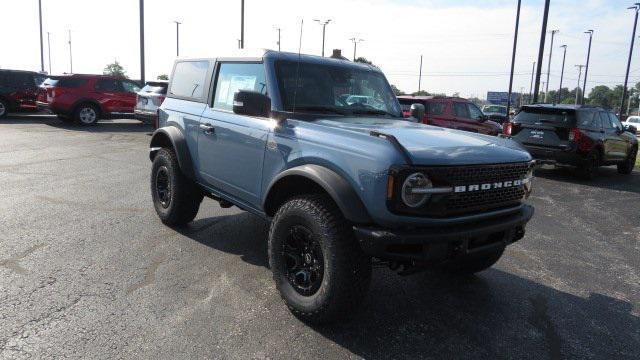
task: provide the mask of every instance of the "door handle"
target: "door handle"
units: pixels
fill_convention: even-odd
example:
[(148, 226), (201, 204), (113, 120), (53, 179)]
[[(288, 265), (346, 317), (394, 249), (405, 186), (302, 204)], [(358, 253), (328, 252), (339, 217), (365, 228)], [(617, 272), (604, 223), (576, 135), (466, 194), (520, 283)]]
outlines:
[(215, 133), (215, 129), (212, 125), (208, 124), (200, 124), (199, 127), (205, 134), (211, 134)]

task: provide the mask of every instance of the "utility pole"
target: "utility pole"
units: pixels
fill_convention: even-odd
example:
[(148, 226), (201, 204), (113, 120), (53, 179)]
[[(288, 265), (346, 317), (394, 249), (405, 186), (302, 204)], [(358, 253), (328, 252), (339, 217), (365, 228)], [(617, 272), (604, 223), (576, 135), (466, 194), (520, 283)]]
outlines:
[(581, 90), (580, 88), (580, 84), (582, 69), (585, 66), (583, 65), (575, 65), (579, 70), (578, 83), (577, 81), (576, 94), (575, 105), (578, 105), (578, 101), (580, 97), (579, 94)]
[(278, 47), (278, 51), (281, 51), (281, 28), (276, 28), (276, 29), (278, 32), (278, 39), (277, 43)]
[(421, 90), (421, 85), (422, 69), (423, 59), (423, 55), (421, 55), (420, 58), (419, 78), (418, 88), (418, 92), (422, 91)]
[(47, 36), (48, 50), (48, 59), (49, 71), (49, 75), (53, 74), (52, 73), (51, 66), (51, 60), (50, 43), (50, 32), (47, 32)]
[(533, 102), (533, 86), (535, 74), (535, 69), (536, 63), (534, 60), (532, 67), (531, 79), (529, 95), (529, 104), (532, 104)]
[(176, 25), (176, 57), (179, 57), (179, 25), (182, 24), (182, 23), (178, 21), (174, 21), (174, 22)]
[(354, 44), (353, 56), (353, 60), (355, 63), (356, 58), (357, 44), (360, 42), (365, 41), (362, 39), (356, 39), (355, 37), (350, 39)]
[(43, 42), (43, 35), (42, 14), (42, 7), (41, 0), (38, 0), (39, 12), (39, 29), (40, 47), (41, 67), (41, 72), (44, 72), (44, 63)]
[(72, 48), (71, 35), (71, 31), (69, 28), (68, 33), (69, 37), (68, 38), (69, 49), (70, 61), (70, 73), (73, 74), (73, 70), (72, 53)]
[(545, 92), (545, 103), (548, 102), (548, 97), (549, 91), (548, 91), (550, 79), (550, 70), (552, 57), (552, 53), (555, 34), (560, 31), (558, 30), (552, 30), (551, 33), (551, 37), (550, 50), (548, 62), (547, 76)]
[(144, 39), (144, 0), (139, 0), (139, 13), (140, 21), (139, 19), (140, 33), (140, 72), (141, 76), (140, 80), (142, 85), (146, 84), (145, 83), (145, 62)]
[(325, 43), (326, 25), (330, 23), (331, 21), (331, 19), (324, 20), (314, 19), (314, 21), (321, 25), (323, 30), (322, 31), (322, 51), (321, 53), (324, 58)]
[(538, 56), (536, 76), (535, 82), (534, 93), (534, 103), (538, 103), (538, 94), (540, 82), (540, 78), (542, 69), (542, 64), (545, 42), (547, 25), (549, 8), (550, 4), (550, 0), (545, 0), (545, 4), (543, 16), (543, 20), (542, 24), (540, 42)]
[(245, 13), (244, 0), (241, 0), (241, 35), (239, 45), (240, 49), (244, 49), (245, 42), (244, 39), (244, 15)]
[(561, 45), (560, 47), (564, 49), (563, 57), (561, 74), (560, 81), (559, 89), (558, 91), (556, 103), (561, 103), (561, 93), (562, 89), (563, 77), (565, 65), (566, 53), (567, 49), (567, 45)]
[(628, 79), (633, 50), (635, 37), (636, 29), (638, 18), (638, 13), (640, 9), (640, 3), (635, 3), (634, 6), (627, 8), (635, 10), (635, 15), (631, 41), (625, 78), (622, 97), (620, 107), (620, 115), (622, 115), (622, 110), (624, 107), (627, 94), (627, 89)]
[[(540, 91), (540, 92), (544, 94), (545, 82), (546, 81), (542, 81), (542, 85)], [(546, 98), (546, 93), (545, 96)]]
[(510, 71), (510, 75), (508, 91), (507, 108), (506, 107), (507, 119), (508, 119), (510, 112), (512, 92), (513, 79), (514, 73), (514, 69), (516, 52), (518, 35), (519, 23), (520, 16), (521, 0), (518, 0), (517, 5), (516, 19), (514, 35), (512, 55)]
[(583, 86), (581, 100), (581, 104), (584, 104), (584, 100), (586, 91), (586, 87), (588, 71), (589, 67), (590, 55), (592, 39), (594, 30), (590, 30), (583, 32), (589, 34), (589, 40), (587, 56), (585, 71), (584, 81)]

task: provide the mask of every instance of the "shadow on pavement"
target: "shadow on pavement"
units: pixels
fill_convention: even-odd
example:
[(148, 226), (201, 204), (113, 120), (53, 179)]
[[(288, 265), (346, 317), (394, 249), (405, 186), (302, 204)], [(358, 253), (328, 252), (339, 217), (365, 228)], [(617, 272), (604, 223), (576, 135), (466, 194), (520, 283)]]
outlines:
[(619, 174), (615, 166), (607, 166), (599, 168), (597, 177), (592, 180), (583, 180), (576, 174), (576, 170), (570, 167), (559, 167), (555, 169), (537, 169), (534, 176), (548, 179), (568, 183), (614, 190), (632, 192), (640, 194), (640, 172), (637, 168), (629, 175)]
[(100, 120), (97, 124), (89, 126), (85, 126), (73, 123), (63, 122), (54, 115), (42, 114), (32, 114), (28, 115), (22, 114), (10, 114), (8, 117), (0, 120), (0, 124), (44, 124), (53, 127), (66, 130), (74, 131), (95, 133), (142, 132), (153, 133), (153, 127), (148, 124), (144, 124), (139, 121), (131, 119), (114, 119)]
[[(370, 291), (361, 311), (350, 322), (336, 325), (310, 327), (316, 332), (355, 354), (368, 359), (385, 358), (469, 358), (473, 359), (526, 358), (558, 359), (567, 358), (640, 358), (640, 318), (632, 314), (633, 307), (631, 303), (596, 293), (578, 296), (496, 269), (491, 269), (469, 278), (458, 278), (429, 272), (402, 277), (386, 269), (375, 269)], [(266, 249), (268, 225), (258, 217), (245, 213), (198, 220), (180, 232), (194, 240), (218, 250), (237, 255), (246, 263), (268, 267)]]

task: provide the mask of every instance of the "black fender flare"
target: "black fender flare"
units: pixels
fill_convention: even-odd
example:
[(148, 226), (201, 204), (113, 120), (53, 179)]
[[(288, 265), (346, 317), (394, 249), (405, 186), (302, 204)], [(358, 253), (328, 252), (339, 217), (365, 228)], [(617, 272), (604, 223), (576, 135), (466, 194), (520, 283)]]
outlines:
[(167, 126), (155, 130), (150, 141), (150, 150), (149, 157), (152, 162), (158, 150), (164, 147), (171, 147), (176, 154), (181, 171), (186, 176), (191, 179), (195, 179), (195, 174), (192, 161), (185, 136), (181, 130), (174, 126)]
[(288, 169), (282, 172), (272, 180), (267, 190), (267, 194), (264, 198), (263, 209), (267, 204), (271, 191), (276, 184), (281, 180), (290, 176), (301, 176), (314, 182), (320, 186), (333, 200), (337, 205), (346, 219), (353, 222), (366, 224), (372, 222), (371, 218), (361, 199), (348, 181), (334, 171), (322, 166), (314, 164), (307, 164)]

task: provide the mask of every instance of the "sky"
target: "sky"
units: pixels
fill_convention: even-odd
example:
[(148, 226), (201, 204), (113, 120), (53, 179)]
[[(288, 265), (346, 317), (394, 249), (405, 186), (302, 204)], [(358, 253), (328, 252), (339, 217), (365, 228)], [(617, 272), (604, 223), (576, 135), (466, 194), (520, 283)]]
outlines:
[[(303, 19), (301, 52), (320, 56), (322, 43), (322, 28), (313, 19), (332, 19), (326, 29), (325, 54), (329, 55), (333, 49), (340, 49), (347, 58), (353, 57), (352, 37), (365, 39), (358, 44), (357, 55), (365, 57), (381, 68), (390, 82), (405, 92), (417, 91), (421, 54), (423, 58), (421, 89), (431, 92), (485, 98), (487, 91), (507, 91), (508, 85), (517, 0), (456, 1), (434, 0), (245, 0), (245, 48), (277, 48), (277, 28), (281, 28), (282, 51), (298, 52), (301, 23)], [(68, 30), (71, 30), (74, 73), (101, 73), (105, 65), (116, 60), (123, 65), (129, 77), (140, 79), (138, 0), (42, 0), (45, 70), (49, 70), (47, 36), (50, 32), (51, 72), (55, 75), (70, 71), (69, 60)], [(613, 0), (551, 0), (548, 30), (559, 29), (554, 40), (549, 90), (559, 87), (562, 59), (561, 45), (567, 44), (564, 86), (574, 88), (577, 82), (578, 71), (575, 65), (586, 63), (588, 37), (583, 31), (594, 28), (594, 33), (587, 89), (600, 85), (612, 86), (623, 83), (635, 13), (627, 8), (633, 1)], [(153, 79), (160, 74), (169, 74), (176, 55), (175, 19), (180, 21), (180, 57), (211, 57), (228, 55), (237, 48), (240, 35), (240, 0), (145, 0), (145, 41), (146, 79)], [(0, 0), (3, 17), (0, 23), (3, 45), (0, 51), (0, 68), (40, 70), (40, 54), (37, 0)], [(532, 64), (537, 59), (544, 2), (540, 0), (523, 0), (513, 90), (529, 92)], [(630, 84), (640, 81), (640, 54), (638, 49), (632, 57)], [(551, 36), (547, 35), (541, 82), (545, 81)]]

